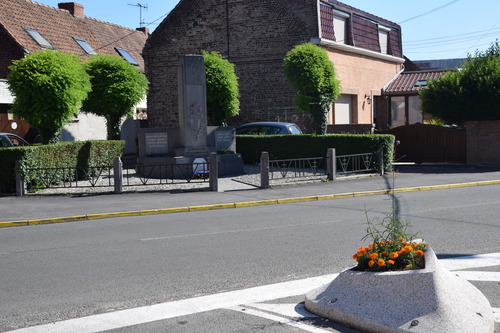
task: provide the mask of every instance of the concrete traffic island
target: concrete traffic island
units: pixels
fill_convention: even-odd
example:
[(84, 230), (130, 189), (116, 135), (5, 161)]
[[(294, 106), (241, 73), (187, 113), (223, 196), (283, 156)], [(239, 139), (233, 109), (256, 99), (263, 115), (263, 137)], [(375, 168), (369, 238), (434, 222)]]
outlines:
[(331, 283), (310, 292), (306, 295), (305, 307), (309, 312), (364, 332), (377, 332), (462, 333), (494, 333), (494, 321), (493, 312), (489, 302), (483, 294), (470, 283), (445, 269), (440, 265), (435, 254), (430, 247), (425, 254), (426, 269), (402, 271), (378, 272), (365, 272), (348, 269), (340, 273)]

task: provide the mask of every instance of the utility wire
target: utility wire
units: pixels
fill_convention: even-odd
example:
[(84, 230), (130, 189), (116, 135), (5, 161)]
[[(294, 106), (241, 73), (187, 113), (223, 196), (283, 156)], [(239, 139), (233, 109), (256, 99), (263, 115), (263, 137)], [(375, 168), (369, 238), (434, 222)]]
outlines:
[(436, 8), (424, 13), (418, 15), (405, 20), (398, 23), (398, 24), (402, 24), (410, 21), (424, 16), (429, 14), (446, 7), (450, 5), (459, 1), (461, 0), (455, 0)]

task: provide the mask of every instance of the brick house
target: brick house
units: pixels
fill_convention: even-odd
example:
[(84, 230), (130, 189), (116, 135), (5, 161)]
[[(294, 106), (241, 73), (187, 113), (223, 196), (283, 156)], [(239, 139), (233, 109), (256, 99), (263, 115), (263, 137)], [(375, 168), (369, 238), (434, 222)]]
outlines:
[(375, 108), (383, 87), (387, 84), (402, 70), (404, 61), (402, 53), (401, 27), (394, 23), (334, 0), (315, 1), (311, 0), (266, 0), (252, 1), (230, 0), (181, 0), (149, 38), (143, 53), (146, 65), (146, 73), (151, 83), (148, 98), (148, 120), (151, 127), (176, 127), (178, 123), (177, 84), (177, 69), (179, 56), (185, 54), (200, 54), (202, 50), (219, 52), (236, 66), (236, 72), (239, 78), (241, 111), (239, 115), (228, 120), (230, 126), (252, 121), (281, 121), (297, 123), (306, 132), (313, 132), (311, 117), (302, 113), (293, 106), (293, 98), (295, 94), (282, 74), (283, 57), (296, 45), (311, 42), (324, 48), (334, 64), (342, 86), (341, 95), (332, 108), (328, 118), (330, 131), (343, 130), (348, 126), (355, 125), (371, 129), (374, 121)]
[[(144, 72), (144, 63), (141, 53), (149, 33), (145, 28), (134, 30), (84, 16), (84, 6), (73, 2), (59, 3), (57, 9), (28, 0), (9, 0), (0, 2), (0, 132), (11, 132), (23, 137), (28, 134), (29, 124), (17, 118), (8, 111), (14, 99), (7, 87), (6, 78), (13, 60), (22, 59), (26, 53), (31, 53), (45, 49), (51, 49), (78, 55), (85, 59), (91, 54), (98, 53), (121, 55)], [(72, 124), (67, 125), (63, 130), (62, 140), (106, 139), (106, 131), (104, 118), (79, 113)], [(146, 108), (145, 103), (142, 104), (138, 108)]]

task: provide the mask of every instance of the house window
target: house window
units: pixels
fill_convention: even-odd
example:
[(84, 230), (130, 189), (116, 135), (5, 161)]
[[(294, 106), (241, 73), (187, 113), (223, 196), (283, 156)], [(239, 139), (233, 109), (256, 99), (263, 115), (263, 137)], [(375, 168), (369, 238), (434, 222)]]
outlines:
[(45, 49), (53, 49), (53, 46), (36, 30), (28, 28), (24, 28), (24, 29), (40, 46)]
[(419, 96), (408, 96), (408, 109), (409, 124), (422, 123), (423, 123), (423, 116), (421, 108), (421, 100)]
[(390, 29), (391, 28), (389, 28), (382, 26), (379, 25), (378, 31), (379, 39), (380, 52), (384, 54), (387, 54), (388, 52), (388, 37)]
[(352, 124), (352, 99), (351, 95), (342, 95), (335, 101), (334, 108), (334, 124)]
[(350, 14), (335, 10), (334, 11), (333, 21), (334, 25), (334, 33), (337, 44), (338, 43), (346, 44), (346, 31), (347, 21), (349, 17), (349, 15)]
[(135, 59), (131, 56), (129, 52), (123, 49), (115, 47), (115, 50), (124, 58), (130, 63), (137, 66), (139, 65)]
[(74, 39), (83, 50), (88, 54), (97, 54), (93, 49), (87, 42), (85, 39), (77, 38), (73, 37)]

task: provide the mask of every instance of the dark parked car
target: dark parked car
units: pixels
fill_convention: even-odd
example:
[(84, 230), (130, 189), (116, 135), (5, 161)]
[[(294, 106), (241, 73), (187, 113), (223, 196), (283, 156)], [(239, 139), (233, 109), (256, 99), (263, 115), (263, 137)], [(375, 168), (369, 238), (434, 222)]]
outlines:
[(10, 133), (0, 133), (0, 147), (8, 147), (25, 146), (29, 146), (29, 143), (22, 138), (14, 134)]
[(291, 123), (275, 122), (254, 122), (252, 123), (245, 124), (236, 128), (236, 134), (249, 135), (270, 135), (293, 134), (303, 134), (299, 127), (295, 124)]

